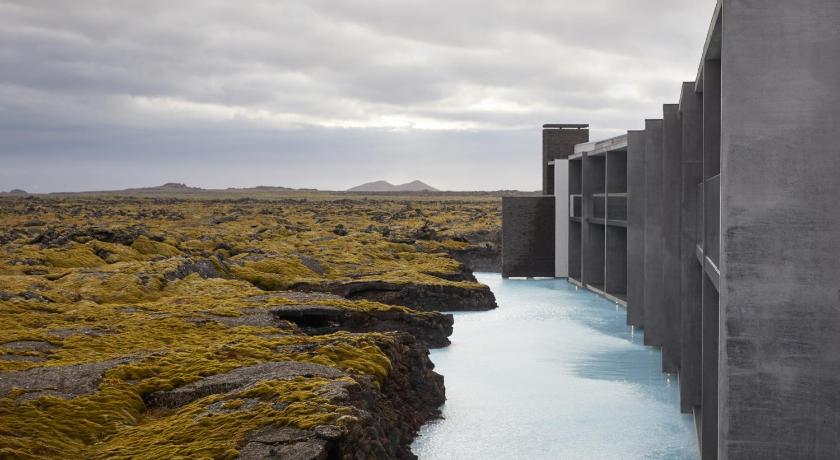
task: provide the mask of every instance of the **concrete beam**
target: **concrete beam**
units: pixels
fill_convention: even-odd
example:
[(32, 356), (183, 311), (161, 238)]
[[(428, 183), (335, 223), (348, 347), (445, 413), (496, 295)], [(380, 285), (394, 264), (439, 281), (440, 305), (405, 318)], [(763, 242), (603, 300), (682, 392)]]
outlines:
[(626, 149), (628, 142), (628, 135), (621, 135), (609, 139), (598, 141), (585, 143), (576, 145), (574, 149), (574, 153), (585, 153), (589, 155), (595, 155), (604, 153), (609, 151), (622, 150)]

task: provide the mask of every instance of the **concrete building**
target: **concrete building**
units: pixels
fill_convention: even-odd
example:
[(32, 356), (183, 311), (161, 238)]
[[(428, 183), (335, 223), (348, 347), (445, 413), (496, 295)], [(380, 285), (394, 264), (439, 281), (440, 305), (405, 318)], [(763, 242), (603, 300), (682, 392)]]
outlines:
[[(705, 459), (840, 459), (840, 211), (834, 204), (840, 195), (840, 2), (835, 0), (793, 0), (784, 2), (723, 0), (717, 4), (695, 81), (683, 83), (676, 104), (663, 105), (662, 119), (646, 120), (643, 130), (596, 143), (579, 143), (568, 158), (568, 207), (556, 206), (549, 220), (556, 228), (542, 233), (562, 239), (565, 225), (569, 279), (627, 307), (629, 324), (644, 328), (646, 344), (662, 348), (663, 371), (678, 374), (682, 410), (695, 416), (701, 455)], [(504, 221), (504, 227), (527, 224)], [(502, 247), (512, 243), (507, 232)], [(533, 243), (536, 252), (547, 248)]]
[[(506, 277), (566, 277), (568, 268), (568, 228), (565, 217), (568, 213), (568, 158), (574, 153), (575, 145), (589, 140), (588, 124), (545, 124), (543, 128), (543, 149), (542, 164), (543, 180), (542, 195), (510, 197), (503, 197), (503, 239), (509, 242), (502, 247), (502, 275)], [(556, 195), (555, 188), (560, 191)]]

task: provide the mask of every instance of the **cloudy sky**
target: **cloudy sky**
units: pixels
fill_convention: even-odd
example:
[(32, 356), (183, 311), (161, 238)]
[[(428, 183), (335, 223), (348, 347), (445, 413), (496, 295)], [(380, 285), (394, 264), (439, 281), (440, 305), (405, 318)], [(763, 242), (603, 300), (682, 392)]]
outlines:
[(591, 123), (595, 140), (642, 127), (644, 118), (660, 117), (662, 103), (677, 101), (681, 80), (693, 80), (715, 0), (177, 0), (0, 0), (0, 190), (20, 188), (33, 192), (115, 189), (178, 182), (209, 188), (273, 185), (343, 189), (372, 179), (399, 182), (420, 179), (440, 188), (455, 190), (538, 189), (542, 123)]

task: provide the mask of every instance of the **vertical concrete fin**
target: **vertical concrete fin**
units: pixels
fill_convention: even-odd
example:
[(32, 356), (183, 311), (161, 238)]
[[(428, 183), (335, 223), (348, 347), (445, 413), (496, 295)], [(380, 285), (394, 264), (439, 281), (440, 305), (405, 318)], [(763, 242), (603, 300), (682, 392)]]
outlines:
[(663, 239), (663, 310), (665, 328), (663, 338), (663, 371), (669, 373), (677, 373), (680, 363), (680, 354), (682, 346), (680, 287), (680, 247), (681, 205), (682, 131), (678, 104), (663, 105), (663, 150), (662, 173)]
[(664, 279), (663, 267), (662, 263), (664, 242), (662, 188), (663, 132), (663, 120), (645, 120), (645, 228), (644, 232), (645, 242), (644, 251), (645, 291), (645, 344), (659, 346), (663, 345), (663, 338), (665, 330), (664, 295), (663, 283)]
[(645, 184), (645, 131), (628, 131), (628, 149), (627, 153), (628, 171), (627, 221), (628, 219), (627, 240), (627, 320), (629, 325), (640, 327), (644, 327), (645, 295), (645, 199), (646, 195)]
[(702, 311), (701, 294), (702, 266), (696, 255), (699, 241), (698, 214), (701, 208), (698, 187), (702, 180), (702, 96), (695, 91), (695, 82), (688, 82), (683, 84), (680, 106), (682, 129), (682, 174), (680, 244), (680, 266), (681, 338), (681, 355), (679, 376), (681, 409), (685, 413), (692, 413), (700, 404), (702, 357)]

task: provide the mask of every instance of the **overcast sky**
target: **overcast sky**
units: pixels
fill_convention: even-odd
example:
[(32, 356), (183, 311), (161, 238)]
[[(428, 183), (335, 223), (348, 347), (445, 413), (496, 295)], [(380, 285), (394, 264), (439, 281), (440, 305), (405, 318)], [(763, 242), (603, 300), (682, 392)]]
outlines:
[(176, 182), (210, 188), (269, 185), (342, 189), (375, 179), (406, 182), (417, 178), (449, 190), (539, 189), (542, 123), (591, 123), (593, 140), (644, 127), (643, 119), (661, 117), (661, 103), (677, 102), (681, 81), (694, 79), (715, 0), (244, 0), (21, 0), (0, 2), (0, 190), (19, 188), (32, 192), (116, 189)]

